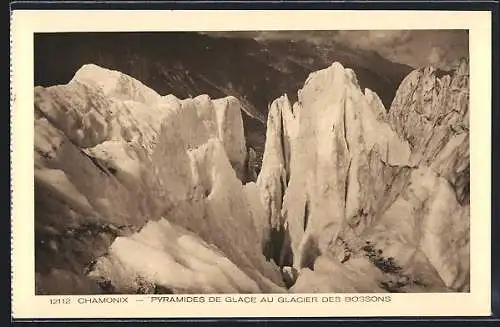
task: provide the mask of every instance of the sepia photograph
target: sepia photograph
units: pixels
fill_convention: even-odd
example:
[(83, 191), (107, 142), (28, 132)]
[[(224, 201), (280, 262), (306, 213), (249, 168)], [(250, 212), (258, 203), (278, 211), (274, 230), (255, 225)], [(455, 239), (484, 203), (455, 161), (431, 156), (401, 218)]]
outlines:
[(18, 319), (165, 319), (333, 317), (406, 317), (483, 316), (491, 313), (491, 150), (491, 15), (487, 12), (334, 10), (330, 11), (172, 10), (17, 10), (12, 16), (11, 43), (11, 222), (12, 316)]
[(35, 33), (34, 38), (34, 117), (35, 285), (37, 294), (365, 293), (466, 292), (470, 291), (469, 130), (469, 39), (468, 30), (369, 30), (177, 32), (107, 32)]

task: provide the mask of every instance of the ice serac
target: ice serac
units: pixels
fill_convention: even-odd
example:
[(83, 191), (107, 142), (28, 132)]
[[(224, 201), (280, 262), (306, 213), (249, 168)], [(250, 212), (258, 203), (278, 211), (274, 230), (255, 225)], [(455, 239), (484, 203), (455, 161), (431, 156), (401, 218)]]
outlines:
[(291, 136), (294, 132), (293, 115), (290, 103), (286, 95), (272, 102), (269, 111), (266, 138), (265, 152), (264, 152), (262, 168), (257, 180), (265, 210), (265, 215), (269, 228), (268, 240), (264, 246), (264, 252), (267, 258), (271, 258), (277, 263), (281, 265), (290, 265), (292, 259), (289, 247), (289, 231), (284, 225), (282, 213), (282, 206), (283, 196), (287, 188), (289, 182), (291, 143), (290, 144)]
[[(89, 273), (90, 276), (111, 288), (111, 291), (123, 293), (258, 293), (262, 291), (258, 284), (246, 274), (235, 264), (227, 258), (225, 254), (215, 247), (205, 242), (196, 234), (173, 224), (164, 218), (157, 221), (149, 221), (140, 232), (128, 237), (118, 237), (110, 247), (108, 255), (99, 258), (93, 263), (94, 267)], [(275, 285), (273, 290), (279, 292), (283, 290)]]
[(463, 58), (458, 68), (449, 75), (438, 77), (438, 71), (432, 67), (426, 67), (412, 72), (402, 82), (397, 92), (388, 114), (390, 125), (399, 135), (410, 143), (412, 150), (412, 162), (430, 166), (439, 174), (445, 177), (453, 186), (460, 203), (468, 203), (469, 191), (469, 75), (468, 61)]
[[(130, 76), (93, 65), (84, 65), (67, 85), (35, 88), (35, 207), (37, 293), (154, 292), (195, 292), (212, 290), (220, 292), (280, 292), (282, 283), (278, 268), (273, 263), (267, 262), (262, 254), (262, 214), (264, 210), (251, 185), (244, 186), (246, 150), (238, 100), (231, 98), (212, 100), (207, 95), (181, 100), (172, 95), (161, 96)], [(156, 259), (147, 260), (145, 253), (154, 255)]]
[[(465, 123), (456, 118), (439, 121), (444, 126), (419, 132), (420, 124), (411, 129), (415, 122), (403, 121), (407, 110), (431, 113), (438, 109), (421, 108), (422, 101), (410, 108), (397, 107), (406, 94), (411, 94), (412, 81), (418, 73), (412, 72), (399, 89), (391, 109), (387, 111), (376, 94), (368, 89), (361, 91), (354, 72), (338, 63), (311, 74), (298, 94), (298, 101), (292, 106), (285, 95), (272, 103), (269, 112), (267, 136), (263, 164), (257, 181), (271, 229), (267, 240), (273, 247), (271, 255), (279, 266), (293, 266), (299, 275), (291, 291), (308, 291), (328, 292), (346, 291), (373, 292), (382, 290), (411, 292), (426, 291), (468, 290), (468, 209), (461, 196), (454, 197), (455, 192), (449, 183), (460, 185), (462, 191), (468, 187), (468, 143), (459, 131), (443, 140), (443, 130), (465, 130)], [(461, 85), (460, 91), (448, 94), (447, 103), (465, 103), (464, 67), (460, 67), (451, 85)], [(465, 117), (464, 108), (460, 107), (460, 117)], [(444, 144), (438, 151), (435, 143)], [(438, 108), (448, 113), (448, 109)]]
[(290, 233), (295, 266), (300, 268), (310, 266), (317, 255), (326, 249), (330, 240), (335, 239), (347, 223), (363, 214), (373, 212), (375, 203), (369, 198), (375, 194), (361, 185), (371, 187), (374, 183), (367, 183), (370, 177), (368, 159), (374, 153), (378, 153), (381, 160), (390, 164), (404, 164), (408, 162), (409, 148), (387, 125), (377, 120), (377, 116), (360, 90), (353, 72), (336, 63), (330, 67), (311, 74), (307, 80), (303, 89), (299, 91), (299, 102), (294, 107), (293, 112), (286, 97), (278, 99), (272, 104), (269, 116), (266, 149), (259, 181), (270, 218), (274, 225), (286, 225)]

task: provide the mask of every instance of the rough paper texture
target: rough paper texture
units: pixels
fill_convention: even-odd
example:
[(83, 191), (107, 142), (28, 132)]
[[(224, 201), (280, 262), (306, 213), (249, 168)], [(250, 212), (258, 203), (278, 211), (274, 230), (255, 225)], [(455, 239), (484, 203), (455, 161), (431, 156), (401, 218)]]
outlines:
[[(490, 291), (490, 246), (489, 183), (477, 182), (490, 180), (490, 15), (482, 12), (211, 12), (18, 11), (13, 13), (12, 48), (13, 78), (12, 126), (13, 232), (13, 314), (15, 318), (77, 317), (158, 317), (299, 316), (489, 315)], [(133, 35), (129, 31), (150, 33)]]

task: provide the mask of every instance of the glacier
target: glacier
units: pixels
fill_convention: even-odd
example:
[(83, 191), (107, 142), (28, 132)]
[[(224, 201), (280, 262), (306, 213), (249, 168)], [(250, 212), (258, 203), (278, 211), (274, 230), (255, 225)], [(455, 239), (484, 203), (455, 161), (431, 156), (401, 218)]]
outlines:
[(335, 61), (330, 67), (311, 73), (298, 93), (298, 102), (291, 103), (286, 93), (269, 105), (264, 155), (258, 176), (251, 166), (256, 154), (246, 147), (241, 101), (232, 96), (212, 100), (207, 94), (181, 100), (173, 95), (161, 95), (128, 75), (91, 64), (81, 67), (68, 84), (35, 88), (35, 261), (37, 294), (158, 293), (410, 292), (465, 292), (469, 290), (469, 196), (468, 65), (466, 61), (450, 76), (438, 77), (431, 67), (414, 70), (402, 82), (388, 110), (374, 91), (360, 88), (354, 71)]

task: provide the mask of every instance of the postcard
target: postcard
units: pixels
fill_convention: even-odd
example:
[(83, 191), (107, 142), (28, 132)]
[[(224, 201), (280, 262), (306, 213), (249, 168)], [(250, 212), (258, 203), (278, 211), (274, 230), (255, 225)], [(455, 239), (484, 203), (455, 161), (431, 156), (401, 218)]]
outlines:
[(490, 314), (491, 14), (485, 11), (205, 11), (15, 10), (12, 16), (11, 44), (12, 208), (12, 301), (14, 318), (345, 317), (390, 316), (477, 316)]

